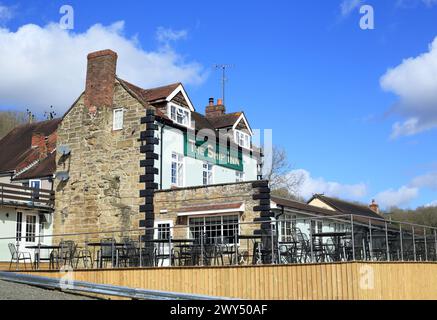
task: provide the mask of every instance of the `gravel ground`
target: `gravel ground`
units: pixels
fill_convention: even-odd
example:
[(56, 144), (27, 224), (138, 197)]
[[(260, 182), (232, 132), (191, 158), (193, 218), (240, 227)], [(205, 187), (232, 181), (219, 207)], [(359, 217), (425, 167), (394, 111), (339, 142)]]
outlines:
[(0, 280), (0, 300), (92, 300), (91, 298), (72, 294), (69, 294), (54, 290), (49, 290), (17, 283), (9, 282), (4, 281)]

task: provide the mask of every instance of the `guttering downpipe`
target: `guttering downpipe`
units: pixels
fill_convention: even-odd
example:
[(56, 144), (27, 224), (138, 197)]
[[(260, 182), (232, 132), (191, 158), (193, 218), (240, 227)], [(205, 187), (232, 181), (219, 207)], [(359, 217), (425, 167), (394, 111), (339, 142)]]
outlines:
[(165, 123), (162, 123), (162, 126), (160, 132), (160, 167), (159, 171), (160, 177), (160, 190), (164, 189), (163, 188), (162, 178), (163, 176), (162, 170), (163, 164), (163, 132), (166, 125)]

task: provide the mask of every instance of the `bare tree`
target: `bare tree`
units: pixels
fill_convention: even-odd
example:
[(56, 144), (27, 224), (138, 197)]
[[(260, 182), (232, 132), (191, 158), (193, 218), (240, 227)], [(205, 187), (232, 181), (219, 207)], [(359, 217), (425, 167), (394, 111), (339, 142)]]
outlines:
[(277, 146), (273, 146), (272, 150), (271, 161), (270, 166), (266, 169), (268, 170), (264, 177), (265, 179), (269, 180), (270, 186), (272, 190), (272, 194), (285, 198), (298, 199), (300, 200), (299, 193), (300, 186), (303, 182), (303, 177), (292, 173), (292, 166), (288, 159), (288, 156), (285, 149)]
[(27, 118), (26, 113), (22, 112), (10, 111), (1, 111), (0, 114), (0, 139), (2, 138), (14, 128), (19, 125), (26, 122)]

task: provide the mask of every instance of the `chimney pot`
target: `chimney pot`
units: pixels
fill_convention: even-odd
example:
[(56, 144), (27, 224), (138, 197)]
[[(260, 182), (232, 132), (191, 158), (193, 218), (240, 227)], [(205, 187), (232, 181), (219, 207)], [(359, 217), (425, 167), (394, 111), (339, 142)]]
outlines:
[(212, 97), (210, 98), (209, 99), (209, 106), (213, 106), (214, 104), (214, 98)]
[(379, 206), (376, 202), (375, 199), (373, 199), (371, 205), (370, 203), (369, 208), (373, 211), (378, 214), (380, 214)]
[(223, 105), (223, 101), (220, 97), (217, 101), (217, 105)]

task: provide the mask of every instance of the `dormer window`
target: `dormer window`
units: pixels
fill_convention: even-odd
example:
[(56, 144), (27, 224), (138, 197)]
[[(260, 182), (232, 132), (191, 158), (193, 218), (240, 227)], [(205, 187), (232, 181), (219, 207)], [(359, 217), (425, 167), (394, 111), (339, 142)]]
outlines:
[(250, 136), (247, 134), (239, 130), (234, 130), (234, 138), (236, 143), (241, 147), (249, 149), (250, 147)]
[(190, 126), (191, 122), (191, 115), (189, 110), (187, 109), (172, 103), (168, 103), (168, 114), (171, 120), (178, 124), (188, 127)]

